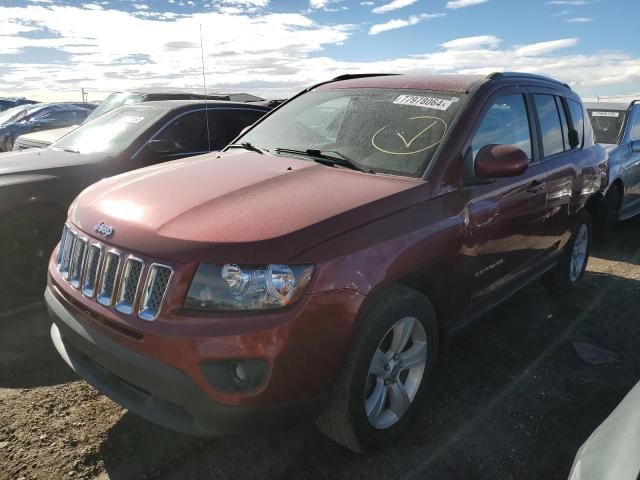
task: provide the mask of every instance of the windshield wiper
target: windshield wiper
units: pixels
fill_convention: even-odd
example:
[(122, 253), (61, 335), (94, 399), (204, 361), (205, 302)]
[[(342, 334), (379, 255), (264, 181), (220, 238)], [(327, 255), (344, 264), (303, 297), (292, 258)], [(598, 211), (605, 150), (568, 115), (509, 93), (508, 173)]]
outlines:
[(235, 144), (231, 144), (226, 147), (227, 148), (243, 148), (243, 149), (263, 154), (269, 150), (265, 149), (262, 149), (248, 142), (243, 142), (245, 143)]
[(359, 171), (361, 172), (375, 174), (373, 170), (364, 168), (339, 152), (331, 150), (310, 149), (300, 150), (284, 148), (276, 148), (275, 153), (287, 153), (297, 155), (302, 155), (310, 157), (316, 162), (334, 166), (337, 165)]

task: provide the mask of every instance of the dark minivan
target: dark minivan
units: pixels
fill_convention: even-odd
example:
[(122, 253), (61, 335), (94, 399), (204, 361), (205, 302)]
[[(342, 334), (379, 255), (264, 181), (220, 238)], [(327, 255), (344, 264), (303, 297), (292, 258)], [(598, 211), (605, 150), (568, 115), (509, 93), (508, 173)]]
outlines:
[(225, 434), (289, 423), (302, 414), (316, 419), (322, 431), (352, 450), (364, 451), (381, 447), (401, 436), (425, 395), (445, 338), (540, 276), (555, 295), (571, 290), (584, 275), (591, 241), (591, 213), (598, 211), (607, 177), (607, 155), (595, 142), (580, 99), (567, 85), (548, 78), (516, 73), (497, 73), (486, 77), (381, 75), (346, 76), (309, 88), (263, 118), (223, 152), (144, 169), (100, 182), (81, 194), (71, 207), (59, 247), (52, 254), (45, 298), (53, 318), (52, 339), (62, 358), (89, 383), (135, 413), (178, 431), (202, 435)]

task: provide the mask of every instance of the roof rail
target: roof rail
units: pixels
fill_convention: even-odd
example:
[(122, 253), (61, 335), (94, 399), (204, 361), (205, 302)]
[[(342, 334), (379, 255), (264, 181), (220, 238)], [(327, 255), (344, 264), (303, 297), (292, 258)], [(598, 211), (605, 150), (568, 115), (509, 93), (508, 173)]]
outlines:
[(372, 77), (385, 76), (389, 76), (398, 75), (400, 74), (388, 73), (364, 73), (362, 74), (344, 74), (333, 78), (330, 82), (335, 81), (339, 81), (353, 79)]
[(539, 80), (549, 82), (571, 89), (571, 87), (567, 84), (547, 76), (535, 74), (516, 72), (495, 72), (488, 75), (487, 78), (493, 79), (508, 78), (518, 78), (534, 80)]

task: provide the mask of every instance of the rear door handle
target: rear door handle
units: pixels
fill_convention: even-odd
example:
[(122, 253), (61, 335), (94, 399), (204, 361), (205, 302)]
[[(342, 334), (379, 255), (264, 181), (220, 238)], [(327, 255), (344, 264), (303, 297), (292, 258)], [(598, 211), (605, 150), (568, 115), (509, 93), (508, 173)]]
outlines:
[(542, 190), (546, 188), (546, 182), (541, 181), (537, 180), (535, 180), (527, 187), (526, 191), (530, 193), (537, 193)]

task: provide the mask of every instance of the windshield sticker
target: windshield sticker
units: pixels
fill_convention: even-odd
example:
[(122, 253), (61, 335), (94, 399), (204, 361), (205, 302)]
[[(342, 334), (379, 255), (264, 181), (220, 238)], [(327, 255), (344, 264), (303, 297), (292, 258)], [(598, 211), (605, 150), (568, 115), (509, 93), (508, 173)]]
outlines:
[(592, 117), (611, 117), (618, 118), (620, 114), (620, 112), (611, 112), (599, 111), (595, 111), (593, 112), (592, 113)]
[(443, 139), (448, 127), (447, 123), (440, 118), (427, 116), (409, 117), (410, 122), (399, 126), (388, 125), (384, 126), (374, 133), (371, 139), (372, 146), (381, 152), (394, 155), (411, 155), (425, 151), (438, 145)]
[(129, 116), (124, 116), (119, 119), (118, 121), (124, 123), (137, 123), (141, 122), (144, 118), (145, 117), (139, 116), (135, 116), (127, 115)]
[(449, 100), (437, 98), (412, 95), (400, 95), (392, 102), (395, 104), (415, 106), (440, 110), (446, 111), (454, 101), (453, 99)]

